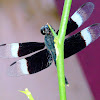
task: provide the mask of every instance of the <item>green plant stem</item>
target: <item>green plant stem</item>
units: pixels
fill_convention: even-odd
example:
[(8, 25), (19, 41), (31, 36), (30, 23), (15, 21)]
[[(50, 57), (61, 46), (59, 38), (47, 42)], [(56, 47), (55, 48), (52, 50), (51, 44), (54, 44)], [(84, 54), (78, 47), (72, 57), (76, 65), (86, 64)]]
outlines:
[(66, 100), (66, 94), (65, 81), (64, 66), (64, 41), (66, 32), (67, 26), (69, 15), (71, 4), (72, 0), (65, 0), (63, 10), (61, 21), (60, 25), (60, 29), (59, 30), (57, 42), (55, 44), (56, 52), (57, 56), (56, 60), (57, 68), (58, 77), (59, 87), (60, 100)]
[(26, 95), (29, 99), (30, 100), (34, 100), (34, 98), (33, 98), (31, 93), (26, 87), (25, 91), (19, 91), (21, 92), (25, 94), (26, 94)]
[(57, 35), (50, 25), (47, 23), (47, 24), (51, 31), (54, 37), (54, 39)]
[(72, 0), (65, 0), (64, 7), (63, 6), (63, 11), (61, 20), (60, 27), (59, 31), (58, 36), (56, 34), (49, 24), (48, 25), (54, 37), (55, 46), (56, 52), (56, 58), (57, 72), (58, 76), (59, 90), (60, 100), (68, 100), (66, 98), (66, 94), (65, 81), (64, 66), (64, 41), (66, 32), (67, 26), (69, 15), (71, 4)]

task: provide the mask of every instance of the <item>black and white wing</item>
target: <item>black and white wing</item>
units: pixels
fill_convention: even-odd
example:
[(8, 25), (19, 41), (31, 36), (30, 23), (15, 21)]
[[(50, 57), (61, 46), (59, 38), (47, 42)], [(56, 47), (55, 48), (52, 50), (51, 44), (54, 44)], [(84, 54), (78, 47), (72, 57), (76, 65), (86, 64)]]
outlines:
[(52, 56), (50, 52), (46, 49), (43, 50), (29, 57), (27, 57), (23, 59), (17, 61), (11, 64), (9, 68), (8, 69), (8, 75), (13, 76), (17, 76), (29, 74), (33, 74), (38, 72), (50, 66), (53, 60), (52, 61)]
[[(26, 74), (32, 74), (40, 71), (50, 66), (52, 62), (52, 56), (48, 50), (46, 49), (44, 50), (43, 50), (31, 56), (24, 59), (18, 60), (20, 61), (15, 62), (12, 64), (11, 65), (9, 69), (9, 74), (11, 75), (18, 76)], [(65, 54), (65, 58), (66, 58), (78, 52), (84, 48), (89, 44), (95, 40), (99, 35), (97, 33), (97, 29), (99, 33), (99, 30), (100, 32), (99, 27), (100, 25), (98, 24), (94, 25), (93, 25), (72, 36), (65, 40), (65, 49), (64, 47)], [(69, 20), (66, 32), (66, 35), (70, 33), (82, 25), (90, 16), (91, 15), (94, 8), (94, 4), (90, 2), (87, 3), (82, 6), (73, 14)], [(91, 39), (91, 41), (89, 42), (87, 42), (86, 38), (89, 38), (89, 40), (91, 36)], [(45, 48), (44, 47), (44, 42), (43, 44), (41, 48)], [(95, 29), (92, 27), (96, 27), (96, 29)], [(82, 33), (86, 33), (86, 35), (85, 35)], [(41, 47), (39, 46), (41, 45), (37, 45), (37, 46)], [(96, 37), (92, 37), (92, 36), (94, 36)], [(30, 52), (35, 52), (33, 51), (32, 51)], [(24, 56), (26, 54), (25, 52)], [(23, 56), (23, 55), (24, 54), (20, 55)], [(40, 48), (39, 49), (37, 50), (40, 50)], [(25, 50), (24, 48), (23, 50)]]
[(94, 41), (100, 36), (100, 23), (96, 23), (98, 24), (94, 24), (82, 30), (78, 33), (66, 39), (65, 38), (64, 47), (64, 58), (70, 57), (72, 55), (80, 51), (86, 47)]
[(44, 43), (32, 42), (28, 42), (24, 43), (18, 43), (4, 44), (0, 45), (0, 57), (5, 58), (14, 58), (24, 56), (31, 53), (44, 48), (45, 46), (45, 44)]
[[(42, 70), (50, 66), (53, 60), (51, 59), (53, 59), (51, 53), (46, 49), (44, 50), (43, 50), (31, 56), (24, 59), (18, 60), (20, 61), (14, 62), (14, 63), (10, 65), (9, 69), (8, 73), (9, 71), (9, 75), (14, 76), (18, 76), (26, 74), (33, 74)], [(66, 39), (65, 38), (64, 47), (64, 58), (67, 58), (80, 51), (86, 47), (91, 43), (97, 39), (100, 35), (100, 23), (96, 23), (98, 24), (94, 24), (86, 28), (74, 35)]]
[[(66, 35), (70, 34), (72, 32), (82, 25), (90, 16), (92, 13), (94, 8), (94, 4), (92, 2), (88, 2), (86, 3), (79, 8), (71, 17), (68, 22), (66, 33)], [(59, 31), (58, 29), (57, 33), (58, 35), (58, 31)]]

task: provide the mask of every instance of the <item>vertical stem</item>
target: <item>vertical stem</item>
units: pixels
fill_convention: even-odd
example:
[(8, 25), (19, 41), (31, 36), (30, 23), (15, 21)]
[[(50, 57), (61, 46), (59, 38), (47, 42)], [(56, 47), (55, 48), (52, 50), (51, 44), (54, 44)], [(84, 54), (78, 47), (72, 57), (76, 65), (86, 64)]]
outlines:
[(60, 100), (68, 100), (66, 98), (66, 94), (65, 81), (64, 66), (64, 41), (66, 32), (67, 26), (69, 15), (71, 4), (72, 0), (65, 0), (64, 7), (63, 6), (63, 11), (61, 20), (60, 27), (58, 35), (57, 43), (56, 41), (55, 45), (57, 57), (56, 59), (57, 69), (58, 76), (59, 88)]
[(66, 32), (67, 26), (69, 15), (70, 10), (71, 6), (72, 0), (65, 0), (62, 14), (60, 25), (58, 37), (59, 37), (59, 42), (65, 41), (64, 40)]

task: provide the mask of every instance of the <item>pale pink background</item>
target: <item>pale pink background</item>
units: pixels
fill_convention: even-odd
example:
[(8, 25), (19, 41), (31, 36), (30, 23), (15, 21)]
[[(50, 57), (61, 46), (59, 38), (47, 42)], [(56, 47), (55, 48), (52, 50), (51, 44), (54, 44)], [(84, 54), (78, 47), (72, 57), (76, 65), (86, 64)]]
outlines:
[[(57, 12), (54, 0), (28, 0), (30, 1), (24, 0), (8, 0), (0, 0), (0, 44), (4, 43), (23, 42), (31, 41), (36, 42), (43, 42), (45, 37), (40, 34), (40, 28), (48, 22), (50, 24), (57, 30), (59, 27), (60, 19), (57, 13)], [(7, 69), (10, 64), (14, 61), (19, 59), (0, 59), (0, 68), (1, 66), (0, 75), (0, 100), (27, 100), (28, 98), (23, 94), (17, 91), (19, 90), (23, 90), (27, 87), (31, 92), (35, 100), (59, 100), (59, 93), (57, 77), (57, 73), (56, 68), (53, 63), (50, 67), (38, 73), (32, 75), (28, 75), (19, 77), (9, 77), (7, 74)], [(66, 87), (67, 96), (68, 100), (95, 100), (90, 89), (84, 74), (81, 68), (80, 63), (77, 58), (76, 55), (73, 56), (65, 60), (65, 74), (66, 74), (70, 84), (70, 87)], [(76, 3), (75, 7), (79, 8), (78, 7), (82, 5)], [(76, 8), (73, 7), (71, 8), (75, 10)], [(71, 11), (71, 15), (73, 12), (75, 11)], [(84, 3), (86, 2), (82, 2), (82, 4)]]

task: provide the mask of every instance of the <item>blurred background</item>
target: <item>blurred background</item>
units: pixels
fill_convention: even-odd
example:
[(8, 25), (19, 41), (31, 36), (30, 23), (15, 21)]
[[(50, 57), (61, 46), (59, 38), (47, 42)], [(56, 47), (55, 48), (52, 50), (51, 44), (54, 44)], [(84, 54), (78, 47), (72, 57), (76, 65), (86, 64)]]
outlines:
[[(56, 31), (57, 31), (59, 27), (60, 19), (61, 14), (63, 5), (63, 0), (8, 0), (0, 0), (0, 44), (6, 43), (25, 42), (43, 42), (45, 37), (41, 35), (40, 30), (41, 26), (46, 25), (44, 24), (48, 23), (54, 27)], [(100, 44), (99, 46), (100, 39), (98, 39), (84, 50), (77, 54), (72, 56), (67, 59), (65, 59), (65, 75), (67, 76), (70, 86), (66, 87), (66, 91), (68, 100), (100, 100), (100, 69), (100, 60), (99, 62), (100, 56)], [(7, 69), (12, 62), (17, 60), (19, 59), (0, 59), (0, 68), (1, 66), (0, 75), (0, 100), (27, 100), (28, 98), (23, 94), (17, 91), (19, 90), (23, 90), (27, 87), (31, 92), (35, 100), (59, 100), (59, 91), (58, 84), (56, 67), (55, 67), (54, 63), (48, 68), (40, 72), (33, 75), (29, 75), (18, 77), (9, 77), (7, 74)], [(74, 33), (94, 23), (99, 23), (100, 21), (100, 9), (99, 4), (100, 6), (100, 1), (98, 0), (82, 0), (84, 1), (77, 0), (73, 0), (71, 8), (70, 17), (80, 6), (89, 1), (93, 2), (95, 4), (95, 8), (93, 13), (86, 23), (76, 31)]]

